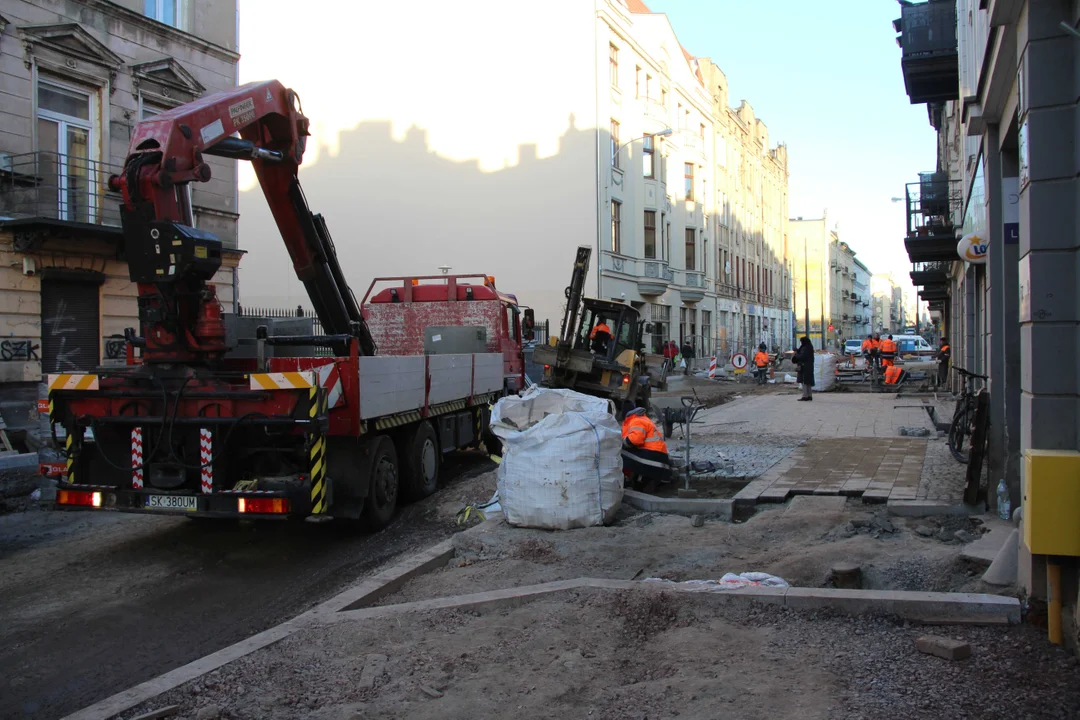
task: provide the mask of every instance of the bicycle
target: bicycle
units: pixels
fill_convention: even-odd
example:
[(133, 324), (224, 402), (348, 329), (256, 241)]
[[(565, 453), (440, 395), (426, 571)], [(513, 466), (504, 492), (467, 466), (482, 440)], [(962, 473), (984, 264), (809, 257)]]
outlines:
[(969, 462), (970, 453), (964, 451), (964, 443), (966, 439), (974, 435), (976, 410), (976, 402), (977, 392), (970, 388), (968, 378), (988, 380), (987, 376), (971, 372), (963, 368), (955, 367), (951, 368), (961, 375), (961, 390), (950, 426), (947, 443), (952, 454), (957, 461), (964, 464)]

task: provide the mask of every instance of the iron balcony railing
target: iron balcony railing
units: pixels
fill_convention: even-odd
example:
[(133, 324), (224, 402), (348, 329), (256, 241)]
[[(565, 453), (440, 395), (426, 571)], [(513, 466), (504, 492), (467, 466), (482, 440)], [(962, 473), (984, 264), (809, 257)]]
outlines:
[(37, 217), (100, 225), (120, 226), (119, 206), (121, 201), (119, 194), (108, 191), (108, 177), (121, 171), (120, 166), (74, 155), (67, 155), (49, 151), (38, 151), (7, 156), (8, 161), (0, 164), (0, 214), (12, 217)]
[(962, 205), (962, 190), (960, 182), (949, 180), (946, 173), (920, 173), (920, 182), (906, 184), (907, 230), (908, 237), (946, 235), (953, 233), (953, 213)]
[(953, 261), (934, 261), (913, 263), (912, 272), (932, 273), (950, 273), (952, 268)]

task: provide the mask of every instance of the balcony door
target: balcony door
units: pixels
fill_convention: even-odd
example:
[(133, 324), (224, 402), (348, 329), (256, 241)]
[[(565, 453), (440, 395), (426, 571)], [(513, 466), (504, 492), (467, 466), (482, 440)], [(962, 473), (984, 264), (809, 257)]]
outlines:
[(93, 151), (94, 141), (92, 96), (88, 93), (50, 82), (39, 81), (37, 94), (38, 108), (37, 118), (38, 174), (44, 188), (56, 187), (56, 215), (57, 219), (89, 223), (96, 222), (94, 183), (95, 179)]

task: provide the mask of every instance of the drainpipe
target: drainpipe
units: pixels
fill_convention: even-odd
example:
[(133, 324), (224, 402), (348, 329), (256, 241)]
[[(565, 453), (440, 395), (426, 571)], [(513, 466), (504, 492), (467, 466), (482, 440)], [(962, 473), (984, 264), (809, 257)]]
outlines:
[(599, 71), (599, 47), (598, 32), (599, 20), (597, 6), (594, 2), (594, 81), (595, 109), (594, 113), (595, 127), (595, 148), (596, 226), (596, 252), (597, 298), (605, 298), (602, 289), (602, 225), (601, 216), (602, 208), (601, 145)]

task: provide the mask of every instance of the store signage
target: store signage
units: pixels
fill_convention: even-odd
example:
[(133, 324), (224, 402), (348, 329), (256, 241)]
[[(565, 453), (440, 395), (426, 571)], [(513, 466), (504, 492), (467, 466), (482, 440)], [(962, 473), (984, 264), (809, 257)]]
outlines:
[(988, 241), (976, 233), (970, 233), (961, 238), (957, 245), (957, 252), (960, 258), (965, 261), (974, 264), (986, 264), (988, 255)]

